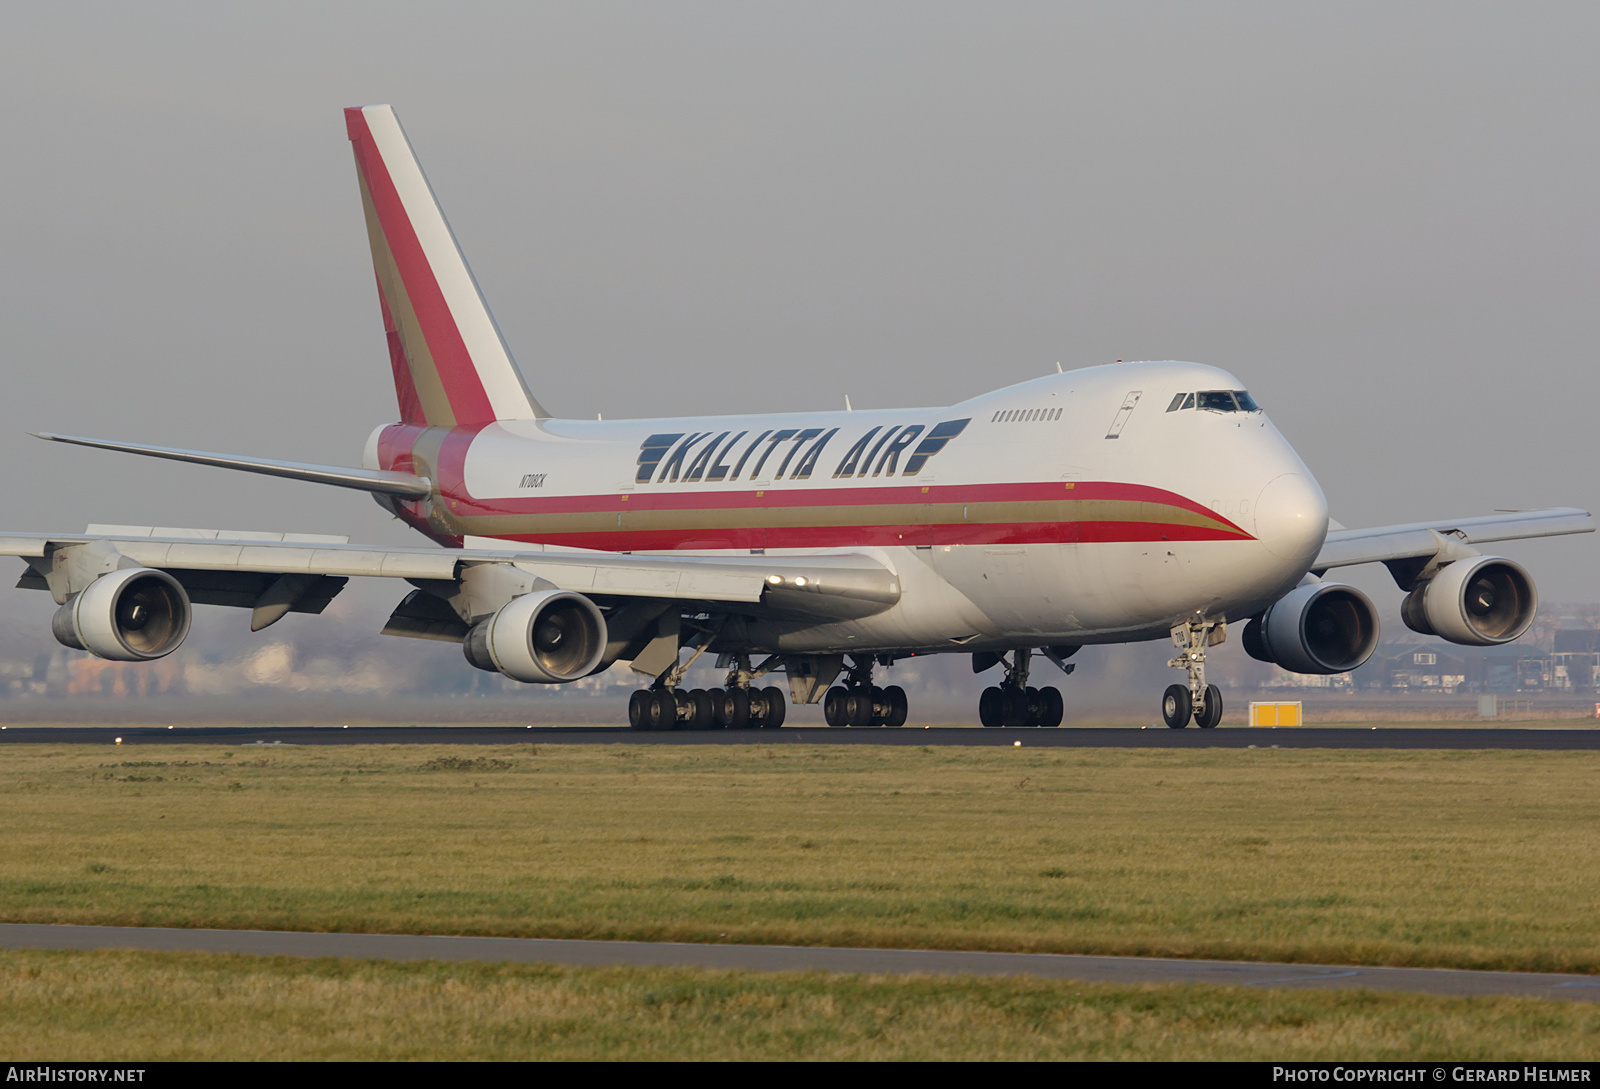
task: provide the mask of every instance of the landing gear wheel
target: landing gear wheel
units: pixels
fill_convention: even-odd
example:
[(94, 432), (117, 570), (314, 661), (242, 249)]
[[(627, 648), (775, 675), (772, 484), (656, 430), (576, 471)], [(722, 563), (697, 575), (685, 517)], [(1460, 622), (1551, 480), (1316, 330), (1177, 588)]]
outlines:
[(1204, 704), (1201, 712), (1195, 716), (1195, 722), (1202, 729), (1211, 729), (1217, 726), (1223, 714), (1223, 700), (1219, 688), (1214, 685), (1208, 685), (1205, 690), (1204, 697)]
[(870, 693), (871, 709), (868, 724), (873, 727), (882, 727), (886, 725), (887, 719), (887, 703), (883, 688), (878, 686), (872, 686), (866, 690)]
[(748, 690), (737, 687), (732, 687), (721, 691), (721, 696), (716, 701), (716, 716), (719, 726), (726, 729), (742, 729), (748, 727), (750, 714), (750, 703)]
[(1064, 714), (1064, 702), (1060, 691), (1052, 686), (1039, 689), (1040, 695), (1041, 713), (1038, 719), (1038, 726), (1049, 728), (1060, 727)]
[(1191, 699), (1188, 687), (1180, 684), (1173, 684), (1165, 690), (1162, 702), (1163, 717), (1167, 726), (1174, 729), (1182, 729), (1188, 725), (1191, 715)]
[(647, 730), (651, 728), (647, 705), (652, 695), (647, 690), (637, 689), (631, 693), (629, 701), (628, 714), (630, 728), (637, 730)]
[(650, 693), (656, 708), (653, 729), (670, 730), (677, 728), (679, 703), (676, 692), (671, 690), (661, 690)]
[(825, 721), (829, 727), (843, 727), (849, 725), (849, 717), (846, 706), (847, 690), (841, 687), (832, 687), (827, 690), (824, 699), (823, 706)]
[(769, 729), (781, 727), (786, 717), (786, 703), (783, 691), (775, 686), (770, 686), (762, 690), (761, 695), (765, 704), (764, 712), (760, 726)]
[(903, 726), (908, 716), (908, 699), (904, 689), (899, 686), (890, 686), (884, 689), (884, 698), (888, 710), (885, 716), (884, 725), (891, 728), (897, 728)]
[(1029, 722), (1029, 701), (1025, 690), (1011, 686), (1001, 688), (1003, 724), (1009, 727), (1026, 726)]
[(870, 688), (859, 687), (847, 690), (845, 705), (847, 709), (847, 721), (850, 726), (859, 728), (869, 726), (872, 720), (873, 704)]
[(709, 720), (706, 728), (716, 730), (725, 728), (721, 713), (721, 709), (726, 696), (726, 690), (720, 687), (707, 690), (706, 694), (709, 702)]
[(992, 686), (985, 689), (981, 695), (979, 703), (979, 714), (980, 722), (983, 727), (999, 727), (1003, 725), (1004, 720), (1002, 695), (1000, 687)]
[(702, 689), (696, 689), (689, 692), (690, 707), (689, 718), (683, 727), (693, 730), (704, 730), (712, 727), (714, 720), (714, 708), (711, 693)]

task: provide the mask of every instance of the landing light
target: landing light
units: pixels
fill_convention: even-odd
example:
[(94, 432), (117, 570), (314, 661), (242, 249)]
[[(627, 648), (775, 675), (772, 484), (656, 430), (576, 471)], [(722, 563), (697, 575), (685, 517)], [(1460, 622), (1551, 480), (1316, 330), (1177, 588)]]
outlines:
[(798, 587), (803, 587), (807, 585), (808, 581), (805, 576), (797, 576), (794, 580), (794, 584)]
[(768, 576), (766, 581), (770, 584), (776, 586), (781, 584), (783, 580), (781, 576), (774, 574)]

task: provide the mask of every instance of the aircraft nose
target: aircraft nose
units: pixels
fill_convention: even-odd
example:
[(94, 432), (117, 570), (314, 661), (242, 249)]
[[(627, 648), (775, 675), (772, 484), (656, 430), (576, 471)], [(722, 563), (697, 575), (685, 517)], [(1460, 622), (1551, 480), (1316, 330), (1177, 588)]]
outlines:
[(1327, 502), (1318, 484), (1306, 474), (1287, 473), (1275, 477), (1266, 484), (1256, 501), (1256, 536), (1269, 551), (1282, 558), (1308, 567), (1322, 547), (1327, 530), (1328, 513)]

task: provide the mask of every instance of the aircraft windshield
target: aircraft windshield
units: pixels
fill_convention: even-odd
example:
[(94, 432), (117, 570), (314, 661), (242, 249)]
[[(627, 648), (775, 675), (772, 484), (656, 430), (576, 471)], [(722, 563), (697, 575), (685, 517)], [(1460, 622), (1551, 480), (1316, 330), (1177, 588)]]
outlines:
[(1248, 392), (1241, 390), (1220, 390), (1175, 394), (1167, 410), (1171, 412), (1194, 408), (1219, 412), (1260, 412), (1260, 408)]

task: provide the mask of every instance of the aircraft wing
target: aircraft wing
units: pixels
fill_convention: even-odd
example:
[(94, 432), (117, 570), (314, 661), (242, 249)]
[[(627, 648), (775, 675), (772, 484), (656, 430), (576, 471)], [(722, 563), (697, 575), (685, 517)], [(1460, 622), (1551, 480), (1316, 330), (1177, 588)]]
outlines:
[(1575, 508), (1549, 508), (1537, 510), (1504, 512), (1468, 518), (1360, 529), (1340, 529), (1329, 532), (1312, 569), (1317, 575), (1333, 567), (1434, 557), (1455, 546), (1593, 532), (1597, 526), (1590, 512)]
[(852, 555), (716, 557), (506, 549), (380, 548), (350, 544), (342, 537), (92, 525), (86, 533), (62, 535), (0, 534), (0, 554), (25, 558), (29, 566), (18, 586), (50, 590), (59, 603), (104, 573), (130, 567), (158, 569), (174, 576), (196, 602), (258, 609), (255, 628), (264, 627), (289, 611), (320, 612), (351, 576), (389, 577), (420, 584), (471, 584), (491, 578), (517, 580), (527, 586), (575, 591), (598, 600), (642, 598), (718, 605), (756, 614), (841, 619), (870, 615), (894, 605), (900, 592), (898, 576), (870, 556)]

